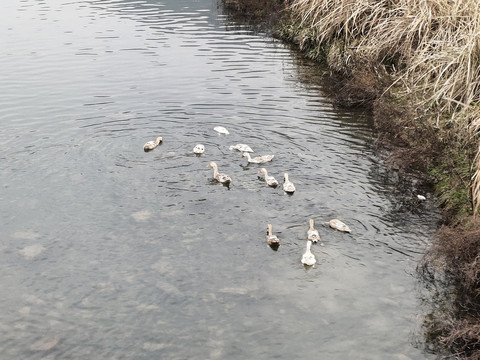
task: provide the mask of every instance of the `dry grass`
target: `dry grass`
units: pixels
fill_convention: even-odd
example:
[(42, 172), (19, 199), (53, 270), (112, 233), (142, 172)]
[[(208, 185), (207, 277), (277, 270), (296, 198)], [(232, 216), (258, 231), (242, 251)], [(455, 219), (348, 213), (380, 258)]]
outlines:
[[(348, 72), (353, 68), (356, 60), (365, 63), (381, 64), (395, 79), (392, 85), (399, 85), (410, 98), (417, 99), (415, 106), (424, 109), (430, 109), (432, 113), (441, 114), (432, 126), (439, 127), (454, 125), (465, 139), (475, 136), (480, 130), (480, 7), (477, 0), (290, 0), (289, 6), (294, 20), (301, 30), (294, 36), (301, 47), (314, 42), (328, 46), (332, 44), (344, 46), (339, 52), (349, 55), (340, 59), (341, 63), (333, 66)], [(480, 207), (480, 148), (472, 167), (475, 171), (472, 181), (472, 193), (476, 215)]]

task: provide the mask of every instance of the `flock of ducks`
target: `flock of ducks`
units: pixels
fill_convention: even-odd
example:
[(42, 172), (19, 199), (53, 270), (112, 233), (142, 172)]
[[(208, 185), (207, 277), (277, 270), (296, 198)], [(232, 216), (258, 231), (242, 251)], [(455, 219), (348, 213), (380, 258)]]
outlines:
[[(318, 230), (314, 228), (314, 219), (309, 219), (309, 228), (307, 231), (307, 237), (306, 250), (301, 259), (302, 264), (306, 266), (315, 266), (316, 262), (315, 256), (311, 251), (312, 243), (322, 242)], [(230, 150), (236, 150), (242, 153), (242, 158), (247, 157), (248, 163), (259, 164), (271, 162), (275, 155), (265, 155), (252, 158), (250, 154), (253, 150), (247, 144), (237, 144), (229, 147)], [(220, 183), (228, 186), (232, 180), (230, 176), (218, 171), (218, 165), (212, 161), (207, 166), (213, 168), (213, 178)], [(268, 223), (266, 239), (269, 246), (274, 250), (278, 249), (280, 242), (279, 238), (272, 232), (272, 225)], [(327, 224), (333, 229), (344, 232), (351, 232), (350, 228), (344, 223), (337, 219), (332, 219)], [(277, 187), (280, 183), (272, 176), (270, 176), (265, 168), (262, 168), (257, 172), (262, 174), (267, 185), (271, 187)], [(284, 174), (283, 190), (289, 194), (293, 194), (296, 190), (294, 184), (290, 181), (287, 173)], [(149, 141), (144, 144), (144, 151), (147, 152), (153, 150), (163, 141), (163, 137), (158, 137), (153, 141)], [(202, 144), (197, 144), (193, 149), (193, 153), (200, 155), (205, 152), (205, 146)], [(213, 129), (220, 134), (229, 134), (228, 130), (221, 126), (217, 126)]]
[[(318, 230), (314, 228), (314, 220), (310, 218), (309, 223), (309, 228), (307, 231), (307, 237), (306, 250), (301, 259), (302, 264), (306, 266), (315, 266), (316, 262), (315, 255), (311, 251), (312, 242), (313, 243), (321, 242), (321, 239)], [(272, 225), (268, 223), (267, 228), (267, 233), (266, 238), (267, 242), (273, 249), (277, 249), (280, 245), (280, 241), (278, 237), (272, 233)], [(351, 233), (351, 229), (344, 223), (337, 219), (331, 219), (327, 224), (332, 228), (339, 231)]]

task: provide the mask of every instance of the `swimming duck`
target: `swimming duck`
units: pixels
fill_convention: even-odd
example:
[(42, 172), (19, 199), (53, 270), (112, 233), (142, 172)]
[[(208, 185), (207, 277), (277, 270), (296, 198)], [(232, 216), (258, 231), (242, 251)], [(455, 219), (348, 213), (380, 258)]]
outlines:
[(193, 148), (193, 152), (196, 154), (203, 154), (205, 152), (205, 148), (204, 145), (200, 144), (198, 144)]
[(284, 179), (283, 188), (285, 192), (290, 193), (294, 193), (296, 189), (293, 183), (289, 181), (288, 174), (286, 173), (284, 173)]
[(345, 224), (341, 221), (337, 219), (333, 219), (329, 221), (329, 223), (330, 227), (340, 231), (347, 232), (351, 232), (350, 228)]
[(247, 152), (243, 152), (242, 156), (241, 156), (242, 158), (245, 157), (247, 158), (249, 163), (263, 163), (271, 161), (273, 159), (274, 155), (266, 155), (260, 156), (253, 158), (251, 158), (250, 154)]
[(214, 179), (223, 184), (224, 184), (228, 185), (231, 181), (231, 179), (228, 175), (221, 173), (218, 172), (218, 167), (216, 163), (215, 162), (211, 162), (206, 166), (208, 167), (212, 167), (214, 171)]
[(266, 169), (264, 168), (257, 172), (259, 173), (263, 173), (264, 175), (265, 180), (268, 186), (274, 187), (278, 186), (279, 183), (278, 182), (273, 176), (269, 176)]
[(278, 246), (280, 243), (280, 241), (277, 236), (272, 234), (272, 225), (268, 223), (267, 228), (268, 232), (267, 233), (266, 238), (268, 245), (273, 246)]
[(312, 241), (313, 243), (317, 243), (320, 239), (319, 233), (318, 230), (314, 229), (314, 220), (312, 219), (309, 220), (309, 225), (310, 225), (309, 229), (307, 232), (307, 239)]
[(221, 126), (217, 126), (213, 128), (215, 129), (214, 130), (218, 132), (220, 134), (229, 134), (229, 132), (225, 127)]
[(155, 149), (163, 140), (163, 138), (161, 137), (156, 137), (158, 138), (154, 141), (149, 141), (143, 145), (145, 146), (143, 147), (145, 152)]
[(243, 152), (253, 152), (253, 151), (250, 146), (249, 146), (245, 144), (237, 144), (229, 147), (230, 150), (237, 150)]
[(312, 254), (310, 249), (312, 244), (312, 241), (309, 240), (307, 241), (306, 250), (302, 257), (301, 261), (304, 265), (311, 266), (312, 266), (316, 264), (316, 259), (313, 253)]

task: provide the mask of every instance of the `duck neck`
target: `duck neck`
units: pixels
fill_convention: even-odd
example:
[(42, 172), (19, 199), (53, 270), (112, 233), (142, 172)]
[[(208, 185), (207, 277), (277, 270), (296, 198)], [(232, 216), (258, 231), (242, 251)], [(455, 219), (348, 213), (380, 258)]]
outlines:
[(289, 182), (288, 175), (286, 172), (284, 175), (284, 181), (285, 183)]
[(314, 223), (313, 219), (310, 219), (309, 224), (310, 227), (309, 230), (314, 230)]
[(214, 172), (214, 177), (217, 177), (219, 173), (218, 170), (218, 168), (216, 164), (212, 164), (212, 165)]
[(309, 240), (308, 242), (307, 240), (306, 253), (310, 253), (311, 252), (310, 248), (311, 250), (311, 246), (312, 242)]

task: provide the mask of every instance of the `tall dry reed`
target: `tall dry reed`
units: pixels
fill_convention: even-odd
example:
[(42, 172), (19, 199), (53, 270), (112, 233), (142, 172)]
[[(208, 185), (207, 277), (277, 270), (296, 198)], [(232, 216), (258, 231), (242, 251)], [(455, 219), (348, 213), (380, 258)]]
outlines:
[[(406, 92), (413, 95), (418, 101), (417, 105), (441, 115), (434, 126), (441, 126), (440, 119), (447, 117), (447, 123), (456, 127), (464, 137), (476, 136), (480, 129), (480, 4), (477, 0), (290, 0), (289, 8), (300, 30), (296, 37), (301, 47), (311, 40), (321, 44), (341, 43), (345, 51), (362, 60), (386, 66)], [(476, 215), (480, 207), (480, 147), (472, 167), (476, 171), (472, 179), (472, 193)]]

